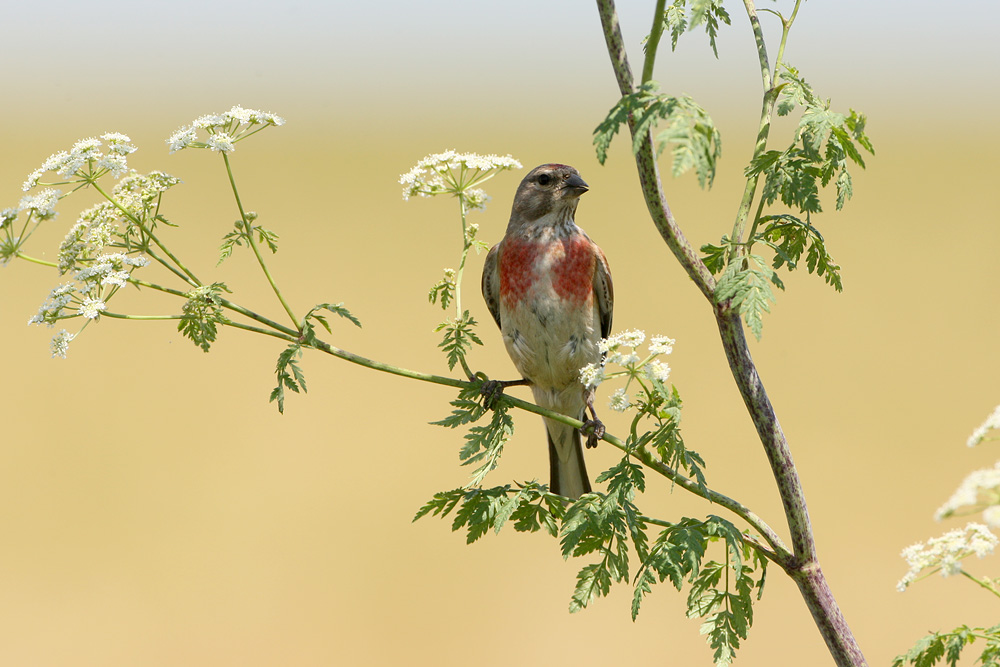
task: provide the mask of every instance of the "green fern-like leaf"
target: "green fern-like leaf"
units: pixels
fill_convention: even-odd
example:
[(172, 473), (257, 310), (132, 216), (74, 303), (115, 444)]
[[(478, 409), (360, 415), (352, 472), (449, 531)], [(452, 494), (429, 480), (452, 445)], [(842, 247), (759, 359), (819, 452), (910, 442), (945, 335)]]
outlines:
[(221, 304), (222, 292), (230, 292), (224, 283), (215, 283), (194, 288), (188, 293), (188, 299), (182, 308), (182, 315), (177, 330), (207, 353), (218, 334), (218, 325), (228, 322)]

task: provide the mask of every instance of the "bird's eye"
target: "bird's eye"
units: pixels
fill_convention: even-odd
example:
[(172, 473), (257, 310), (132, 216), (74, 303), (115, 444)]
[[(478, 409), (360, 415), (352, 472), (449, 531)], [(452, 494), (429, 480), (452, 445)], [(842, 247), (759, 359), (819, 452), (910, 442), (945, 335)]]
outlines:
[(550, 175), (544, 173), (539, 175), (537, 181), (540, 185), (545, 186), (549, 185), (552, 179)]

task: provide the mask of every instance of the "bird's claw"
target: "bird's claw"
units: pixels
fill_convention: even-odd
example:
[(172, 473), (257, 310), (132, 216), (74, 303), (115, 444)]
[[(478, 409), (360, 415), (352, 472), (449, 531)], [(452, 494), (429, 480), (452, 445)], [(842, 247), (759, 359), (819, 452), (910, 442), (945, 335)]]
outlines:
[(606, 434), (606, 429), (603, 423), (597, 419), (585, 421), (581, 431), (587, 434), (586, 448), (596, 448), (600, 439)]
[(494, 380), (487, 380), (480, 386), (480, 393), (483, 397), (483, 407), (488, 410), (492, 410), (503, 393), (505, 385), (502, 381)]

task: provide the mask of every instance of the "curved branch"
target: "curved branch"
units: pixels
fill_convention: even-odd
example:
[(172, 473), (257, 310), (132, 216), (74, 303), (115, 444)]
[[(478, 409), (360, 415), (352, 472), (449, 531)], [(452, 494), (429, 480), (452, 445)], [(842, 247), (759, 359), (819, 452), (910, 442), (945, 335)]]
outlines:
[[(624, 452), (633, 454), (646, 465), (655, 470), (686, 490), (713, 503), (729, 510), (744, 520), (766, 540), (771, 549), (753, 543), (766, 556), (784, 568), (790, 567), (794, 555), (784, 544), (779, 536), (761, 517), (739, 502), (725, 495), (710, 489), (703, 490), (694, 482), (669, 466), (655, 459), (650, 452), (643, 450), (632, 450), (614, 435), (607, 433), (601, 439)], [(413, 371), (370, 359), (333, 346), (318, 340), (313, 347), (318, 350), (358, 365), (400, 376), (458, 388), (471, 388), (474, 383), (458, 379)], [(584, 422), (506, 394), (503, 398), (510, 406), (578, 428), (584, 427)]]
[[(651, 129), (647, 134), (636, 157), (642, 192), (652, 219), (662, 237), (679, 262), (707, 299), (712, 300), (715, 286), (714, 278), (676, 223), (663, 192)], [(623, 96), (635, 92), (633, 76), (627, 57), (614, 3), (608, 0), (598, 0), (598, 7), (604, 29), (608, 52), (612, 62), (619, 88)], [(631, 117), (629, 123), (630, 131), (634, 134), (635, 126)]]
[[(659, 176), (651, 130), (642, 140), (635, 157), (643, 194), (654, 223), (670, 249), (706, 298), (711, 302), (730, 368), (752, 419), (771, 466), (779, 491), (789, 528), (794, 556), (785, 569), (796, 583), (837, 665), (858, 667), (867, 663), (831, 592), (820, 567), (804, 495), (789, 447), (750, 354), (739, 315), (728, 302), (715, 303), (713, 277), (681, 232), (668, 206)], [(634, 84), (613, 0), (597, 0), (608, 51), (622, 95), (634, 92)], [(630, 128), (635, 135), (635, 125), (630, 121)]]

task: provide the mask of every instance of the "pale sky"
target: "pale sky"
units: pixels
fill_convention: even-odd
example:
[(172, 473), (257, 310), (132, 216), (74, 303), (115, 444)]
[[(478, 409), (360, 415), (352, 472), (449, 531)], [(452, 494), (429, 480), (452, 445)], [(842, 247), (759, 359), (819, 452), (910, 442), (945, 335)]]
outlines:
[[(502, 3), (437, 0), (417, 2), (365, 2), (173, 0), (169, 3), (102, 0), (87, 3), (59, 1), (43, 3), (7, 3), (0, 16), (4, 29), (0, 47), (5, 97), (35, 104), (119, 95), (124, 86), (146, 101), (165, 102), (190, 93), (202, 94), (257, 86), (324, 99), (375, 89), (388, 98), (392, 91), (486, 95), (496, 86), (543, 87), (559, 80), (561, 70), (591, 71), (611, 82), (594, 3), (581, 0), (508, 0)], [(788, 59), (810, 75), (818, 89), (861, 88), (898, 95), (898, 86), (920, 95), (972, 95), (997, 88), (1000, 69), (1000, 3), (987, 0), (948, 4), (923, 0), (811, 0), (804, 4), (788, 47)], [(685, 89), (696, 88), (699, 76), (738, 76), (755, 64), (741, 3), (729, 2), (733, 23), (720, 37), (721, 64), (715, 63), (703, 34), (689, 34), (683, 39), (677, 57), (656, 72), (660, 80), (672, 75)], [(648, 32), (652, 3), (627, 0), (618, 3), (627, 42), (637, 64), (640, 39)], [(759, 0), (759, 6), (789, 9), (792, 2)], [(776, 18), (763, 16), (764, 25), (775, 35)]]

